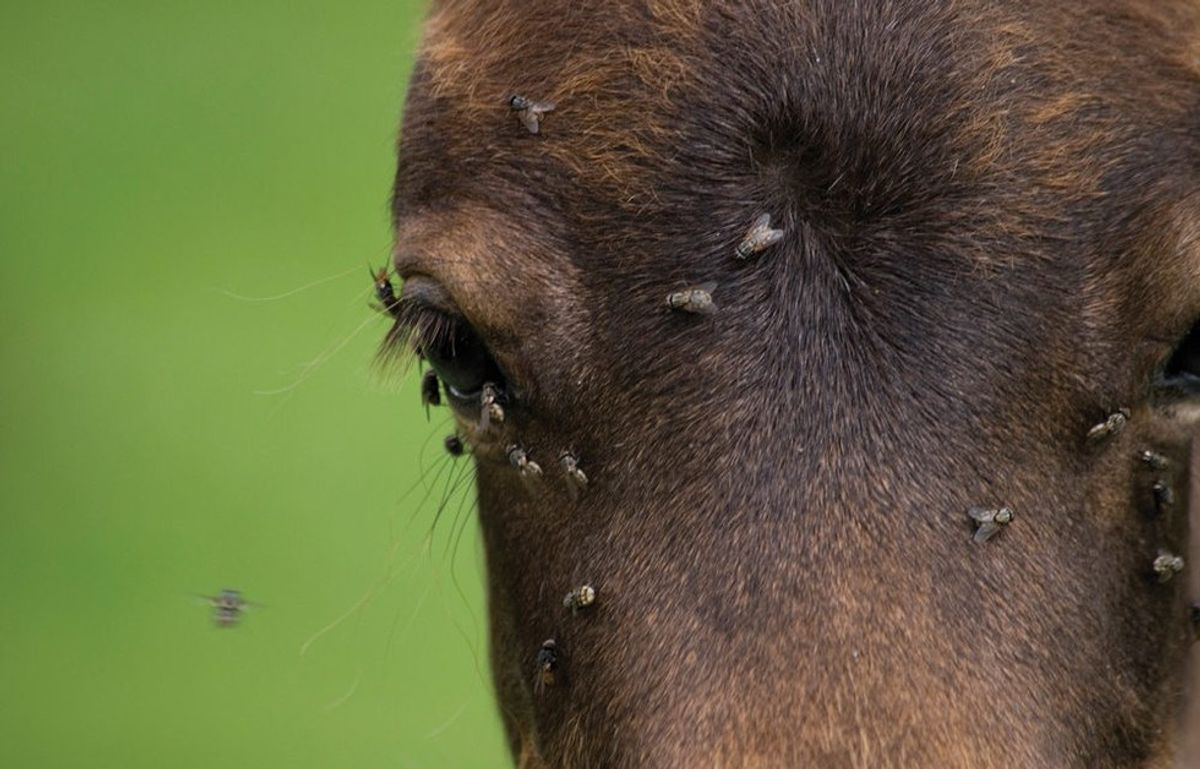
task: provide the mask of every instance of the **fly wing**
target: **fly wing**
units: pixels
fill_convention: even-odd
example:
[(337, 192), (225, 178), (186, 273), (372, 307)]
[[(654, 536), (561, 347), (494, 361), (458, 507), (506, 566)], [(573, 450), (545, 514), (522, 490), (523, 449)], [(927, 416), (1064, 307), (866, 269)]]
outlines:
[(747, 238), (752, 238), (762, 232), (770, 229), (771, 217), (769, 213), (763, 213), (755, 219), (747, 234)]
[(760, 236), (758, 245), (760, 250), (768, 248), (776, 244), (782, 239), (784, 234), (782, 230), (776, 229), (766, 229)]
[(539, 134), (540, 130), (540, 123), (541, 113), (529, 108), (518, 113), (520, 121), (529, 133), (534, 134)]
[(568, 474), (568, 486), (574, 490), (576, 496), (585, 489), (588, 483), (588, 478), (584, 471), (577, 467), (572, 472)]
[(988, 508), (978, 507), (972, 507), (967, 511), (970, 518), (978, 524), (983, 524), (993, 522), (995, 515), (995, 511)]
[(981, 544), (988, 542), (1000, 531), (1001, 527), (992, 521), (988, 521), (981, 524), (975, 533), (974, 538), (975, 542)]
[(584, 488), (579, 481), (571, 474), (566, 474), (566, 486), (569, 496), (572, 501), (578, 501)]

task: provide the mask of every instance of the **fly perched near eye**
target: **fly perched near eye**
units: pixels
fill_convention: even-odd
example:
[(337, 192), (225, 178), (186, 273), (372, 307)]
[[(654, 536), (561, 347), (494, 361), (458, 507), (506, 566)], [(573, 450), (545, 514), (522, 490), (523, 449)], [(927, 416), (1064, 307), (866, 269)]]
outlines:
[(695, 314), (707, 315), (715, 313), (718, 308), (713, 299), (712, 294), (718, 284), (714, 282), (709, 282), (699, 286), (685, 289), (668, 294), (666, 301), (667, 306), (672, 310)]
[(537, 669), (535, 681), (535, 691), (540, 695), (545, 688), (557, 686), (559, 680), (559, 670), (557, 646), (555, 639), (547, 639), (541, 646), (537, 654), (536, 661)]
[(458, 435), (452, 434), (446, 436), (444, 440), (444, 446), (447, 453), (456, 458), (462, 456), (465, 451), (465, 447), (461, 439)]
[(1149, 468), (1155, 471), (1161, 472), (1170, 469), (1171, 465), (1170, 459), (1164, 455), (1150, 450), (1145, 450), (1138, 453), (1138, 459)]
[(1005, 527), (1009, 525), (1015, 517), (1012, 508), (1004, 507), (993, 509), (978, 507), (973, 507), (968, 510), (968, 515), (977, 526), (974, 538), (975, 543), (985, 543), (989, 541)]
[(513, 444), (507, 448), (506, 453), (511, 465), (517, 469), (522, 478), (529, 480), (539, 479), (542, 475), (542, 469), (538, 464), (529, 458), (525, 450), (517, 444)]
[(490, 429), (493, 423), (498, 424), (505, 422), (505, 412), (500, 402), (501, 396), (500, 390), (493, 383), (485, 383), (482, 387), (480, 393), (480, 428), (485, 431)]
[(425, 409), (428, 421), (431, 406), (441, 406), (441, 396), (440, 381), (435, 371), (431, 369), (425, 372), (422, 378), (421, 389), (421, 401)]
[(784, 230), (771, 228), (771, 215), (764, 213), (755, 220), (735, 250), (735, 257), (740, 260), (745, 260), (764, 251), (779, 242), (784, 236)]
[(1087, 434), (1088, 441), (1094, 444), (1099, 443), (1114, 437), (1122, 432), (1131, 417), (1131, 413), (1128, 409), (1122, 408), (1107, 417), (1104, 421), (1092, 427)]
[(585, 584), (573, 590), (567, 594), (563, 601), (564, 608), (568, 609), (574, 614), (580, 610), (592, 606), (596, 600), (596, 590), (590, 585)]
[(1160, 480), (1153, 483), (1152, 490), (1156, 508), (1156, 512), (1160, 515), (1165, 515), (1173, 510), (1176, 502), (1176, 498), (1174, 490), (1168, 481)]
[(579, 459), (569, 451), (563, 451), (559, 457), (559, 464), (566, 478), (568, 488), (573, 498), (577, 498), (581, 494), (588, 484), (588, 477), (579, 466)]
[(1183, 558), (1177, 555), (1161, 550), (1153, 563), (1153, 570), (1157, 578), (1159, 583), (1164, 584), (1171, 582), (1178, 574), (1182, 573), (1185, 567), (1185, 562)]
[(245, 609), (259, 606), (243, 599), (240, 591), (232, 589), (224, 589), (216, 596), (201, 596), (213, 609), (213, 618), (216, 626), (226, 628), (235, 626), (240, 620)]
[(376, 303), (371, 306), (380, 312), (396, 317), (398, 310), (398, 298), (395, 293), (394, 287), (389, 277), (386, 266), (376, 271), (368, 269), (374, 284)]
[(515, 113), (522, 124), (530, 134), (539, 134), (541, 122), (545, 114), (551, 112), (555, 109), (555, 103), (546, 101), (534, 101), (522, 95), (512, 95), (507, 102), (509, 109)]

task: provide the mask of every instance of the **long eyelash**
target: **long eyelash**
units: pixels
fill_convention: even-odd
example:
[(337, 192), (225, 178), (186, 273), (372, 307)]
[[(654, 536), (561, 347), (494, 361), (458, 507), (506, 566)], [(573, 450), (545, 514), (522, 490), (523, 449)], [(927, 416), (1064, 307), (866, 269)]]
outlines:
[(415, 357), (424, 357), (426, 350), (449, 350), (451, 355), (463, 319), (434, 308), (416, 298), (401, 296), (390, 308), (395, 321), (384, 338), (378, 354), (378, 362), (387, 367), (410, 362)]

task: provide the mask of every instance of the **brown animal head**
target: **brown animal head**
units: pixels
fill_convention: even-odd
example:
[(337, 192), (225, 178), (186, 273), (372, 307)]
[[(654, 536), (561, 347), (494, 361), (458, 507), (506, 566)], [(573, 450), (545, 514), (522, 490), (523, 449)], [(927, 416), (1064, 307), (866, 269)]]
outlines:
[[(1158, 767), (1178, 755), (1189, 622), (1187, 586), (1171, 556), (1187, 548), (1188, 466), (1200, 399), (1200, 78), (1200, 6), (1167, 0), (1049, 2), (778, 0), (447, 0), (435, 4), (408, 98), (395, 190), (396, 268), (407, 284), (393, 310), (439, 375), (475, 460), (489, 578), (493, 670), (503, 717), (520, 767)], [(750, 226), (765, 212), (775, 230), (738, 251)], [(563, 597), (586, 584), (597, 591), (590, 605)]]

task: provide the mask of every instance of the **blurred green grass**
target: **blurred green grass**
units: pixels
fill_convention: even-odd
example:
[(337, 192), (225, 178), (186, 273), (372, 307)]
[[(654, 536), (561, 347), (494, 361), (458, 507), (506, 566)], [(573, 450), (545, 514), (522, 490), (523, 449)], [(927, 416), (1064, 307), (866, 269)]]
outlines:
[[(367, 262), (382, 264), (390, 247), (386, 203), (393, 167), (393, 141), (422, 11), (417, 2), (271, 2), (164, 4), (146, 2), (9, 4), (0, 13), (0, 286), (0, 347), (5, 367), (0, 382), (0, 573), (7, 595), (0, 630), (0, 767), (493, 767), (507, 765), (486, 675), (479, 553), (472, 521), (457, 557), (463, 600), (450, 582), (445, 520), (430, 555), (421, 548), (434, 508), (427, 503), (389, 555), (392, 532), (405, 529), (419, 495), (398, 500), (425, 466), (441, 458), (439, 417), (426, 423), (413, 378), (384, 387), (369, 366), (386, 322), (368, 310)], [(208, 608), (193, 596), (229, 586), (264, 605), (233, 630), (214, 629)], [(362, 610), (299, 652), (303, 643), (362, 599), (391, 564), (397, 574)], [(238, 299), (283, 294), (329, 276), (326, 282), (269, 302)], [(320, 365), (304, 366), (338, 346)]]

